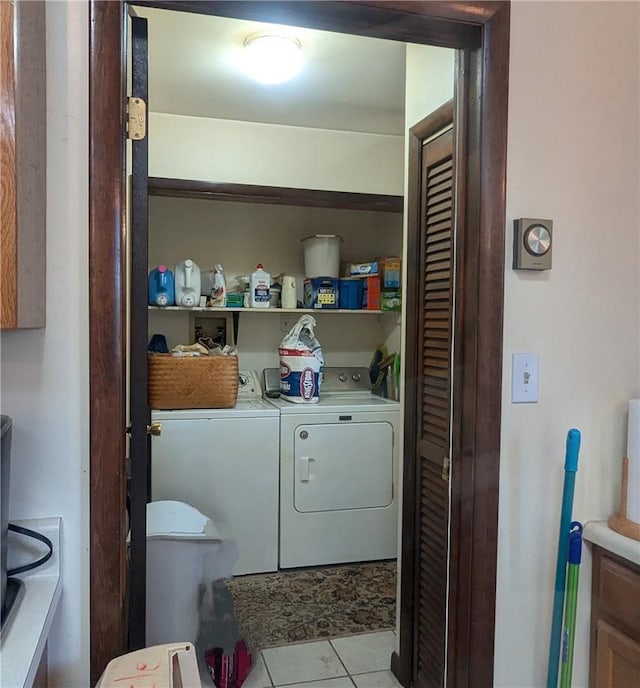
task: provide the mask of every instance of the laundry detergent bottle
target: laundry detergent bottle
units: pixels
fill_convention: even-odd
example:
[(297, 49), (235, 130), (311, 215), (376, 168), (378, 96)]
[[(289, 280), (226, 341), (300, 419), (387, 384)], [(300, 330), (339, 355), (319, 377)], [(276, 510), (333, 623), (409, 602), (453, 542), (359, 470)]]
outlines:
[(256, 270), (251, 274), (250, 283), (251, 307), (256, 308), (269, 308), (270, 304), (270, 274), (265, 271), (262, 264), (258, 264)]
[(195, 307), (199, 305), (201, 292), (201, 279), (200, 270), (197, 264), (191, 259), (186, 259), (175, 266), (175, 302), (177, 306), (191, 307)]
[(148, 284), (149, 290), (149, 305), (158, 306), (170, 306), (174, 305), (174, 297), (175, 289), (173, 272), (164, 265), (160, 265), (150, 271)]

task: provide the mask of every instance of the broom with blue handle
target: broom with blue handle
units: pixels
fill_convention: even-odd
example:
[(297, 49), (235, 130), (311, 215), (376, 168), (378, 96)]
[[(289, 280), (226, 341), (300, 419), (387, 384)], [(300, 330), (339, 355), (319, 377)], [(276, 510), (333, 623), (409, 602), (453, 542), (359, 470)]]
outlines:
[(568, 556), (570, 525), (571, 524), (576, 473), (578, 469), (578, 458), (580, 446), (581, 435), (579, 430), (573, 428), (568, 431), (566, 440), (565, 473), (561, 511), (554, 595), (547, 678), (547, 688), (558, 688), (558, 679), (561, 647), (563, 614), (566, 586), (566, 573)]
[(582, 524), (574, 520), (570, 527), (566, 590), (566, 600), (564, 618), (564, 632), (562, 650), (562, 659), (560, 677), (560, 688), (571, 688), (573, 660), (575, 643), (575, 635), (579, 574), (582, 546)]

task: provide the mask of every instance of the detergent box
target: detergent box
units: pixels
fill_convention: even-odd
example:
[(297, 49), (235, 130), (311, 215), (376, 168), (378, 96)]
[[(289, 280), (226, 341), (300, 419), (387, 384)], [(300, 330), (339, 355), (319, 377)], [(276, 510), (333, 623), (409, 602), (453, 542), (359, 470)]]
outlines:
[(339, 280), (335, 278), (325, 277), (318, 277), (314, 278), (307, 278), (304, 282), (304, 307), (315, 309), (335, 309), (339, 308)]
[(399, 289), (401, 286), (401, 258), (397, 257), (386, 257), (378, 260), (381, 267), (380, 272), (382, 280), (382, 289), (385, 290)]
[(364, 285), (362, 304), (362, 308), (368, 310), (380, 310), (381, 284), (381, 277), (376, 275), (374, 276), (366, 276), (362, 278)]
[(381, 290), (380, 305), (381, 310), (386, 311), (401, 311), (402, 301), (401, 291), (398, 289), (393, 290)]

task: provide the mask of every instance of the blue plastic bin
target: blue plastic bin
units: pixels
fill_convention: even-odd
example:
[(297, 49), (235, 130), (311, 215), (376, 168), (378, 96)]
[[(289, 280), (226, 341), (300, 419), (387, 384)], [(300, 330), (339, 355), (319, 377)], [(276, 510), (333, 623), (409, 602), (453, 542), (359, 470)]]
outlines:
[(356, 310), (362, 308), (362, 304), (364, 283), (361, 278), (341, 278), (339, 285), (339, 303), (341, 309), (349, 309)]

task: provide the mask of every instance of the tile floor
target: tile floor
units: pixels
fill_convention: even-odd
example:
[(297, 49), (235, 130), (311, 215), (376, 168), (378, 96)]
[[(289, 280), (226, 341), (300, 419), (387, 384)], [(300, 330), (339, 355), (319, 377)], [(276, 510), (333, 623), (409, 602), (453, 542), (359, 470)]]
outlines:
[(285, 686), (289, 688), (396, 688), (400, 685), (389, 670), (390, 657), (395, 647), (395, 633), (391, 631), (382, 631), (341, 638), (303, 643), (265, 649), (258, 655), (254, 667), (243, 688), (269, 688)]

